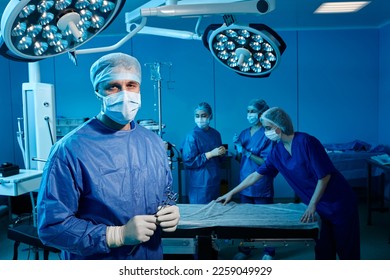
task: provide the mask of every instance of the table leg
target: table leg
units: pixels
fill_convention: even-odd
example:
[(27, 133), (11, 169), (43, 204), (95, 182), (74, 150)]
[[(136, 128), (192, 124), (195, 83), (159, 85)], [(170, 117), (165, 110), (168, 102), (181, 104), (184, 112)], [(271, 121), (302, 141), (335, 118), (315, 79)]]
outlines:
[(178, 201), (179, 203), (183, 203), (183, 199), (182, 186), (182, 174), (181, 174), (183, 169), (182, 166), (181, 158), (178, 158), (178, 188), (178, 192), (179, 196)]
[(367, 164), (368, 168), (368, 174), (367, 181), (368, 179), (367, 190), (367, 214), (367, 225), (371, 225), (372, 223), (372, 219), (371, 215), (372, 209), (372, 199), (371, 195), (372, 183), (372, 171), (371, 164), (369, 163)]
[(197, 259), (202, 260), (214, 260), (218, 259), (218, 252), (217, 252), (213, 249), (211, 236), (198, 236), (197, 239)]

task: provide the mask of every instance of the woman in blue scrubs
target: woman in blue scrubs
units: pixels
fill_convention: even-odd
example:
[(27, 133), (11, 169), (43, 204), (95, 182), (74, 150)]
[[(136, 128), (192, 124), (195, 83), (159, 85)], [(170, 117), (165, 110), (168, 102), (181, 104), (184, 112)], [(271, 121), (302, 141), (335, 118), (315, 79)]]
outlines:
[[(272, 148), (273, 142), (264, 135), (264, 128), (260, 121), (261, 114), (269, 108), (265, 101), (260, 99), (254, 99), (249, 104), (247, 108), (247, 119), (250, 126), (242, 131), (238, 136), (233, 138), (234, 143), (237, 151), (237, 158), (240, 162), (240, 181), (242, 181), (259, 167), (264, 162)], [(264, 204), (272, 204), (274, 194), (273, 177), (265, 176), (263, 178), (251, 186), (241, 191), (240, 194), (241, 203)]]
[(194, 109), (194, 118), (196, 126), (186, 137), (182, 147), (182, 155), (186, 178), (186, 186), (188, 190), (189, 203), (194, 204), (206, 204), (220, 196), (220, 173), (221, 157), (225, 155), (226, 150), (222, 143), (221, 135), (218, 131), (210, 126), (210, 121), (212, 118), (212, 110), (210, 105), (206, 102), (202, 102)]
[(270, 140), (278, 142), (268, 156), (265, 163), (227, 194), (217, 199), (225, 204), (230, 201), (233, 195), (252, 185), (264, 176), (275, 176), (280, 172), (301, 200), (307, 207), (300, 221), (304, 223), (313, 221), (317, 212), (321, 219), (321, 225), (319, 237), (316, 241), (315, 252), (316, 259), (325, 260), (343, 259), (354, 260), (360, 259), (360, 232), (357, 200), (351, 187), (339, 171), (335, 168), (320, 141), (307, 133), (295, 132), (289, 115), (280, 108), (275, 107), (265, 111), (260, 120), (265, 128), (265, 134)]
[[(247, 107), (247, 119), (250, 126), (243, 130), (239, 135), (234, 137), (233, 140), (237, 153), (236, 159), (240, 162), (240, 183), (249, 175), (258, 169), (261, 164), (263, 164), (271, 150), (274, 143), (265, 136), (264, 129), (260, 120), (261, 114), (270, 108), (265, 101), (261, 99), (255, 99), (250, 101), (249, 105)], [(265, 176), (251, 186), (241, 191), (240, 196), (241, 203), (262, 204), (272, 204), (274, 196), (274, 187), (273, 183), (274, 179), (272, 176)], [(240, 259), (248, 257), (252, 249), (245, 247), (239, 247), (239, 253), (235, 255), (235, 259)], [(275, 249), (272, 247), (268, 247), (264, 249), (264, 254), (263, 259), (272, 259), (275, 255)]]
[(54, 145), (44, 170), (38, 197), (37, 209), (38, 213), (38, 234), (43, 243), (62, 250), (62, 259), (164, 259), (161, 240), (161, 231), (171, 232), (175, 230), (179, 220), (179, 209), (169, 198), (171, 194), (172, 176), (163, 141), (154, 133), (135, 123), (134, 119), (141, 103), (140, 89), (141, 77), (141, 66), (136, 58), (120, 53), (112, 53), (99, 58), (91, 67), (90, 74), (95, 93), (102, 103), (102, 108), (99, 114), (65, 136)]

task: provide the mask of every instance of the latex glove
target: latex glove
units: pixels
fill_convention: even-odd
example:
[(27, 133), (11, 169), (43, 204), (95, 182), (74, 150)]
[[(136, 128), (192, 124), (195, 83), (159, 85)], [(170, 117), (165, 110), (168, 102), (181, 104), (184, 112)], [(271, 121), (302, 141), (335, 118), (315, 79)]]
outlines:
[(109, 247), (119, 247), (125, 245), (135, 245), (143, 242), (147, 242), (154, 233), (157, 228), (157, 218), (153, 215), (138, 215), (129, 220), (125, 225), (121, 226), (107, 226), (106, 237), (107, 243)]
[(236, 149), (238, 153), (242, 153), (243, 152), (243, 148), (241, 144), (242, 143), (236, 143), (235, 146), (236, 144)]
[(302, 217), (301, 216), (301, 221), (302, 223), (306, 223), (315, 222), (316, 220), (316, 207), (314, 205), (310, 204), (309, 204), (306, 209)]
[(168, 206), (160, 207), (157, 213), (156, 212), (157, 222), (159, 224), (163, 231), (168, 232), (172, 232), (176, 230), (180, 218), (180, 214), (179, 207), (176, 205), (166, 205)]
[(219, 149), (219, 156), (222, 156), (226, 154), (227, 150), (225, 147), (226, 146), (220, 146)]
[(231, 192), (226, 193), (225, 195), (221, 196), (216, 199), (216, 202), (220, 202), (224, 205), (225, 205), (231, 200), (233, 195), (232, 196)]
[(209, 159), (213, 157), (218, 157), (216, 156), (224, 155), (226, 152), (226, 148), (223, 146), (219, 146), (221, 147), (218, 147), (207, 153), (206, 152), (206, 157)]

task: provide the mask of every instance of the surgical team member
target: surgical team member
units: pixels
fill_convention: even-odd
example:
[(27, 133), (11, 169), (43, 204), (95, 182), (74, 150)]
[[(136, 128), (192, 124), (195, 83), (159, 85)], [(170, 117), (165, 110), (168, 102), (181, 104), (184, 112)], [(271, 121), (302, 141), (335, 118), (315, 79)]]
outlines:
[(268, 156), (264, 164), (228, 193), (216, 200), (225, 204), (230, 201), (233, 195), (250, 186), (266, 175), (275, 177), (280, 172), (298, 196), (307, 207), (301, 219), (303, 223), (314, 221), (316, 211), (321, 219), (321, 225), (319, 237), (316, 241), (315, 252), (316, 259), (325, 260), (333, 260), (337, 258), (344, 260), (355, 260), (360, 259), (360, 239), (359, 216), (356, 197), (350, 185), (332, 163), (323, 146), (318, 139), (304, 132), (295, 132), (289, 115), (281, 108), (273, 107), (262, 114), (261, 121), (266, 130), (265, 135), (273, 141), (277, 141), (276, 145)]
[(222, 143), (221, 135), (218, 131), (210, 126), (210, 121), (212, 118), (212, 110), (210, 105), (206, 102), (202, 102), (194, 109), (194, 118), (196, 126), (186, 137), (182, 147), (182, 151), (183, 163), (185, 167), (186, 181), (186, 185), (188, 189), (189, 202), (192, 204), (206, 204), (220, 196), (220, 171), (221, 157), (225, 155), (226, 150)]
[(95, 94), (102, 104), (101, 112), (96, 116), (65, 136), (54, 145), (44, 170), (38, 198), (38, 234), (44, 244), (61, 249), (63, 259), (163, 259), (161, 239), (161, 231), (171, 232), (176, 230), (179, 219), (179, 208), (168, 199), (172, 182), (172, 176), (163, 142), (157, 135), (137, 124), (134, 119), (141, 104), (140, 86), (141, 82), (141, 66), (136, 58), (122, 53), (113, 53), (101, 57), (91, 66), (90, 76)]
[[(240, 160), (240, 181), (242, 181), (259, 167), (265, 160), (272, 148), (273, 142), (266, 137), (264, 133), (264, 128), (260, 121), (261, 114), (269, 108), (269, 107), (265, 101), (261, 99), (254, 99), (249, 104), (247, 108), (247, 119), (250, 126), (242, 131), (239, 135), (233, 137), (233, 141), (236, 146), (238, 159)], [(274, 195), (273, 177), (265, 176), (263, 178), (251, 186), (241, 191), (240, 194), (241, 203), (264, 204), (272, 204)]]
[[(261, 114), (270, 108), (265, 101), (261, 99), (255, 99), (250, 101), (249, 105), (247, 107), (247, 119), (250, 126), (242, 131), (239, 135), (235, 135), (233, 139), (237, 152), (237, 158), (240, 162), (240, 182), (253, 172), (257, 170), (260, 165), (264, 163), (273, 146), (273, 142), (266, 137), (264, 133), (265, 130), (260, 121)], [(241, 203), (262, 204), (272, 204), (274, 196), (274, 187), (273, 183), (274, 179), (272, 176), (265, 176), (251, 186), (242, 190), (240, 194)], [(239, 253), (235, 255), (235, 259), (240, 259), (244, 258), (250, 254), (251, 249), (246, 247), (239, 247)], [(275, 249), (272, 247), (265, 247), (263, 259), (272, 259), (275, 255)]]

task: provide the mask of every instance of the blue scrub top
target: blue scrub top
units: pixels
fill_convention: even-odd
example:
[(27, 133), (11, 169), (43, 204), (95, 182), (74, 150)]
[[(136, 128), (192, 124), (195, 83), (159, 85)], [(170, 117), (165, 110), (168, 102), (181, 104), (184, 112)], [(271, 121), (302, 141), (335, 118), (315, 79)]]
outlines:
[(320, 141), (314, 137), (308, 134), (300, 132), (295, 132), (293, 140), (291, 150), (292, 155), (285, 149), (281, 141), (273, 148), (266, 161), (263, 165), (258, 168), (257, 173), (264, 175), (275, 176), (280, 172), (304, 204), (308, 205), (316, 187), (318, 180), (330, 174), (331, 177), (325, 192), (317, 206), (317, 212), (322, 216), (336, 223), (342, 223), (352, 215), (356, 210), (357, 205), (354, 192), (348, 182), (334, 166)]
[(159, 227), (148, 242), (142, 243), (132, 255), (128, 254), (134, 246), (125, 246), (109, 249), (106, 242), (106, 226), (120, 226), (125, 224), (136, 215), (151, 215), (155, 213), (159, 205), (164, 199), (165, 191), (172, 186), (172, 176), (163, 142), (156, 134), (134, 123), (132, 129), (128, 131), (117, 131), (104, 126), (98, 119), (93, 118), (57, 142), (53, 147), (44, 171), (38, 197), (38, 230), (40, 239), (47, 245), (59, 248), (63, 251), (63, 258), (68, 259), (162, 259), (163, 255)]
[[(260, 127), (251, 137), (250, 127), (241, 132), (238, 139), (244, 149), (251, 152), (254, 155), (262, 158), (265, 160), (272, 149), (273, 142), (266, 137), (264, 133), (264, 127)], [(273, 198), (274, 194), (273, 177), (271, 176), (264, 176), (264, 177), (251, 186), (247, 188), (240, 192), (242, 194), (246, 196), (252, 197)], [(242, 155), (240, 163), (240, 181), (242, 181), (248, 176), (255, 171), (256, 171), (259, 165), (248, 157)]]
[(208, 160), (204, 154), (222, 145), (221, 134), (211, 126), (207, 130), (201, 129), (196, 126), (186, 137), (182, 147), (182, 154), (186, 177), (186, 187), (187, 185), (190, 203), (197, 204), (206, 204), (220, 196), (220, 173), (221, 157), (214, 157)]

